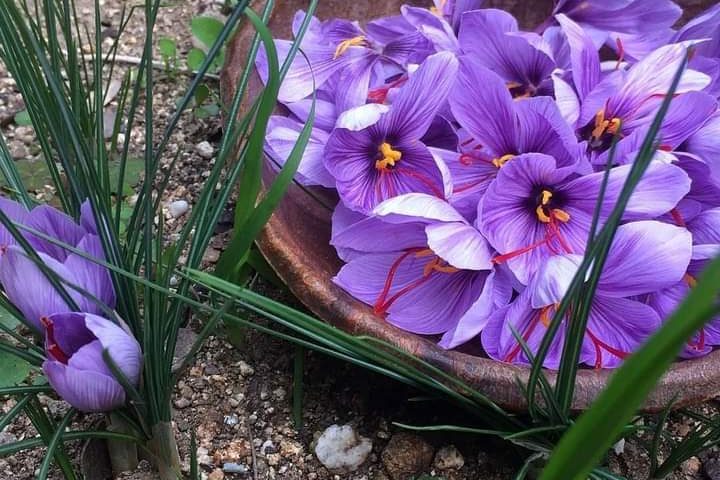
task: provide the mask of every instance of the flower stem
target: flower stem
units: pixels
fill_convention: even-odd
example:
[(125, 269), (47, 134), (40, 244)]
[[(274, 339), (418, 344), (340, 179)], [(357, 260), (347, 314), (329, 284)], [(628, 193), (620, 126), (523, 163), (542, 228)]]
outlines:
[[(107, 445), (113, 473), (116, 476), (123, 472), (132, 471), (136, 469), (138, 464), (138, 453), (136, 444), (130, 442), (115, 440), (108, 440)], [(119, 415), (110, 413), (108, 416), (108, 431), (129, 434), (137, 433)]]
[(154, 461), (159, 474), (159, 480), (176, 480), (181, 477), (181, 469), (179, 453), (171, 422), (161, 422), (156, 424), (152, 428), (152, 434), (153, 436), (148, 445), (150, 449), (155, 455)]

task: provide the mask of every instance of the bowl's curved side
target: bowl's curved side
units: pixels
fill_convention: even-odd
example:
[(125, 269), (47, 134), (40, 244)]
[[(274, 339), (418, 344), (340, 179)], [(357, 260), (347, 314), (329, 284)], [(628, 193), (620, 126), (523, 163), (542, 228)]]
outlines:
[[(457, 376), (501, 406), (514, 410), (526, 409), (524, 394), (517, 386), (517, 380), (526, 381), (529, 369), (455, 351), (443, 350), (427, 339), (399, 330), (375, 315), (369, 307), (354, 299), (334, 284), (332, 279), (342, 264), (330, 244), (330, 209), (296, 185), (291, 185), (287, 194), (259, 237), (258, 245), (278, 275), (307, 307), (320, 318), (353, 334), (367, 334), (386, 341)], [(675, 363), (661, 380), (644, 405), (645, 411), (659, 411), (672, 401), (678, 406), (701, 402), (717, 395), (720, 390), (720, 350), (702, 358)], [(318, 11), (318, 17), (368, 18), (397, 12), (403, 1), (376, 2), (371, 0), (356, 0), (352, 2), (323, 0)], [(221, 87), (225, 105), (229, 104), (247, 54), (247, 48), (254, 32), (247, 28), (240, 30), (228, 47), (226, 64), (221, 75)], [(611, 370), (579, 370), (573, 407), (578, 410), (585, 409), (605, 386)], [(546, 16), (551, 1), (540, 2), (545, 8), (538, 9), (535, 2), (494, 0), (493, 6), (509, 6), (524, 24), (531, 26)], [(301, 0), (288, 0), (277, 7), (269, 24), (277, 38), (290, 38), (290, 21), (296, 10), (305, 6)], [(259, 92), (258, 78), (252, 78), (250, 91)], [(550, 381), (554, 382), (554, 373), (546, 372)], [(328, 197), (326, 190), (319, 196)]]

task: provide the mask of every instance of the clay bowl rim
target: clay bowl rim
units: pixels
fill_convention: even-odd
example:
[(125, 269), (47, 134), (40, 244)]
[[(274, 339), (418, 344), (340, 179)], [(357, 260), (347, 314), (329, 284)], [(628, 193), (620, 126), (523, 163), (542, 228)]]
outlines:
[[(524, 394), (517, 385), (517, 379), (526, 383), (529, 372), (529, 367), (514, 365), (456, 351), (443, 350), (428, 339), (396, 328), (374, 314), (368, 306), (350, 296), (333, 283), (330, 276), (320, 277), (313, 275), (313, 264), (292, 247), (292, 233), (276, 212), (270, 219), (257, 240), (257, 244), (273, 269), (298, 299), (320, 319), (354, 334), (368, 334), (389, 342), (463, 380), (503, 408), (513, 411), (526, 411), (527, 405)], [(641, 412), (651, 413), (660, 411), (672, 403), (674, 408), (700, 403), (716, 396), (720, 391), (720, 348), (703, 357), (673, 362), (642, 406)], [(582, 369), (578, 371), (572, 408), (577, 411), (585, 410), (603, 389), (614, 370)], [(225, 105), (229, 105), (235, 90), (233, 79), (237, 78), (244, 59), (246, 40), (240, 31), (228, 45), (225, 64), (220, 77), (221, 93)], [(307, 195), (302, 190), (292, 187), (278, 209), (282, 209), (291, 199), (298, 200), (298, 194)], [(551, 385), (555, 380), (555, 371), (544, 370)], [(250, 86), (250, 91), (259, 91), (258, 75), (253, 75), (254, 88)], [(328, 243), (326, 248), (334, 254), (334, 248)]]

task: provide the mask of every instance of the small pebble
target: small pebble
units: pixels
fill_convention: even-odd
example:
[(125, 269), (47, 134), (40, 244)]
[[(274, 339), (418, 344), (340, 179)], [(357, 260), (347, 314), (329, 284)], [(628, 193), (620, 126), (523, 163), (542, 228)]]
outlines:
[(372, 449), (372, 440), (358, 435), (351, 425), (331, 425), (320, 436), (315, 447), (315, 453), (319, 461), (327, 468), (331, 470), (339, 470), (350, 472), (357, 470), (366, 460)]
[(260, 448), (260, 452), (262, 455), (266, 455), (271, 454), (276, 452), (276, 448), (272, 441), (270, 440), (266, 440), (262, 445)]
[(253, 375), (254, 373), (254, 368), (244, 361), (240, 361), (239, 364), (240, 374), (244, 377), (248, 377)]
[(228, 415), (224, 416), (224, 423), (229, 426), (234, 426), (238, 424), (239, 422), (239, 417), (235, 414), (230, 414), (232, 415)]
[(174, 402), (175, 407), (179, 409), (184, 409), (191, 405), (191, 400), (187, 398), (183, 397), (176, 399)]
[(178, 200), (171, 202), (168, 206), (168, 212), (172, 218), (178, 218), (185, 214), (189, 209), (189, 205), (187, 201), (183, 200)]
[(464, 458), (457, 448), (453, 445), (449, 445), (440, 448), (435, 455), (434, 466), (440, 470), (460, 470), (464, 465)]
[(213, 154), (214, 154), (214, 150), (211, 144), (207, 141), (202, 141), (195, 146), (195, 149), (198, 155), (203, 158), (208, 159), (212, 158)]
[(225, 476), (222, 469), (216, 469), (208, 475), (207, 479), (210, 480), (221, 480), (225, 478)]
[(223, 472), (227, 473), (238, 474), (244, 474), (249, 472), (248, 467), (242, 464), (234, 463), (228, 462), (230, 463), (224, 463), (222, 468)]

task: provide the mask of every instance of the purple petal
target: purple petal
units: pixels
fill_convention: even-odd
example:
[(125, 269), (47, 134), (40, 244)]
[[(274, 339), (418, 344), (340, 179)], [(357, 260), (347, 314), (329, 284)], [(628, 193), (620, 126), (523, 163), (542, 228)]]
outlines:
[(80, 225), (87, 232), (98, 236), (98, 231), (93, 211), (92, 205), (89, 200), (87, 200), (81, 204)]
[(427, 246), (427, 239), (425, 233), (425, 226), (424, 222), (390, 223), (376, 217), (366, 217), (334, 233), (331, 241), (332, 245), (341, 250), (350, 249), (356, 252), (371, 253), (379, 253), (396, 252), (417, 247), (423, 248)]
[(486, 279), (480, 296), (461, 317), (455, 327), (445, 333), (439, 343), (441, 347), (448, 349), (454, 348), (478, 336), (486, 325), (491, 315), (497, 310), (506, 306), (511, 298), (512, 292), (512, 286), (495, 272), (491, 272)]
[[(67, 258), (63, 265), (74, 274), (75, 284), (92, 294), (108, 308), (114, 310), (116, 303), (116, 298), (112, 281), (109, 270), (105, 267), (95, 263), (79, 255), (72, 253)], [(85, 252), (91, 257), (102, 261), (106, 260), (100, 239), (97, 235), (88, 234), (78, 243), (77, 248)], [(101, 314), (104, 310), (90, 298), (83, 298), (81, 307), (83, 311)]]
[[(86, 233), (85, 229), (80, 226), (69, 216), (52, 207), (46, 205), (42, 205), (33, 209), (27, 217), (27, 226), (43, 233), (50, 237), (72, 246), (77, 245)], [(55, 259), (60, 261), (64, 261), (70, 252), (60, 246), (53, 244), (34, 235), (28, 233), (28, 240), (38, 252), (46, 253)]]
[(373, 214), (383, 218), (385, 221), (394, 223), (417, 222), (431, 223), (438, 222), (465, 222), (464, 217), (445, 201), (430, 195), (419, 193), (410, 193), (393, 198), (385, 201), (379, 205), (373, 210)]
[[(21, 247), (11, 246), (0, 261), (0, 281), (9, 300), (20, 310), (27, 321), (39, 331), (43, 330), (41, 322), (42, 317), (55, 313), (69, 312), (70, 308), (49, 282), (45, 276), (32, 260), (28, 259)], [(74, 276), (64, 265), (46, 254), (39, 252), (40, 259), (62, 279), (73, 282)], [(66, 290), (77, 303), (82, 303), (82, 299), (78, 293), (67, 286)], [(32, 284), (32, 288), (27, 287)]]
[[(335, 186), (335, 180), (325, 167), (323, 162), (325, 147), (329, 135), (320, 129), (314, 128), (311, 133), (296, 174), (300, 182), (306, 185), (319, 185), (331, 188)], [(266, 142), (270, 155), (280, 166), (284, 165), (296, 144), (304, 125), (287, 118), (273, 115), (269, 124)]]
[[(491, 315), (482, 333), (482, 344), (487, 354), (493, 359), (509, 363), (530, 364), (513, 333), (513, 329), (522, 337), (531, 352), (536, 352), (546, 332), (546, 326), (542, 316), (542, 311), (532, 308), (530, 300), (530, 293), (527, 289), (507, 307), (500, 309)], [(552, 342), (544, 364), (548, 368), (558, 368), (565, 332), (564, 322)], [(551, 320), (554, 312), (550, 307), (545, 314), (545, 321)]]
[(444, 20), (425, 9), (406, 5), (401, 6), (401, 12), (405, 20), (413, 26), (433, 44), (438, 51), (443, 51), (454, 52), (458, 50), (459, 46), (452, 27)]
[(85, 315), (81, 313), (57, 313), (48, 316), (52, 326), (54, 340), (60, 348), (67, 356), (71, 356), (83, 346), (97, 339), (92, 332), (87, 329), (84, 320)]
[(524, 86), (537, 88), (543, 80), (549, 78), (550, 74), (555, 67), (554, 63), (547, 54), (530, 44), (525, 38), (507, 33), (507, 28), (512, 28), (512, 21), (509, 13), (498, 10), (484, 9), (466, 13), (463, 17), (459, 35), (459, 41), (464, 52), (473, 56), (480, 63), (496, 73), (506, 81), (516, 82)]
[(686, 147), (688, 152), (695, 154), (710, 166), (711, 174), (716, 185), (720, 186), (720, 114), (716, 114), (699, 130), (687, 140)]
[[(26, 224), (29, 212), (20, 204), (12, 200), (2, 197), (0, 197), (0, 210), (12, 221), (19, 224)], [(0, 224), (0, 247), (6, 247), (17, 244), (14, 238), (4, 226)], [(0, 256), (2, 256), (2, 248), (0, 248)]]
[(692, 236), (687, 229), (655, 221), (641, 221), (626, 224), (619, 227), (612, 243), (598, 286), (598, 293), (606, 296), (623, 297), (639, 295), (666, 288), (681, 280), (687, 269), (692, 252)]
[(598, 53), (590, 37), (588, 37), (579, 25), (563, 14), (558, 14), (556, 18), (565, 33), (570, 49), (573, 81), (582, 100), (597, 84), (600, 78), (600, 66)]
[[(453, 114), (457, 120), (468, 132), (476, 142), (488, 147), (493, 155), (500, 156), (511, 153), (515, 153), (515, 118), (512, 98), (503, 80), (494, 73), (478, 63), (472, 56), (463, 56), (461, 60), (457, 80), (449, 100)], [(468, 102), (468, 98), (474, 99)]]
[(638, 348), (646, 338), (660, 326), (660, 319), (654, 309), (640, 302), (624, 298), (611, 298), (598, 295), (593, 301), (588, 319), (587, 332), (584, 340), (581, 361), (586, 364), (598, 368), (614, 368), (620, 365), (624, 357)]
[(375, 124), (380, 120), (381, 116), (389, 111), (389, 106), (382, 104), (370, 103), (343, 111), (337, 118), (336, 127), (356, 131), (362, 130), (370, 126)]
[(385, 119), (387, 123), (387, 131), (416, 140), (420, 139), (426, 132), (430, 126), (436, 114), (445, 100), (453, 83), (458, 66), (456, 57), (448, 52), (441, 52), (427, 58), (411, 76), (394, 98), (391, 110)]
[(125, 392), (119, 383), (112, 377), (92, 371), (80, 370), (55, 361), (46, 360), (43, 364), (43, 369), (51, 385), (61, 398), (80, 411), (88, 413), (95, 412), (107, 412), (123, 406), (125, 402)]
[(484, 237), (473, 227), (464, 223), (454, 222), (450, 223), (436, 223), (427, 225), (425, 229), (427, 236), (428, 246), (440, 257), (451, 265), (457, 268), (471, 270), (490, 270), (492, 266), (492, 253)]
[[(315, 108), (314, 127), (326, 131), (332, 130), (335, 126), (337, 116), (336, 109), (334, 102), (319, 99), (315, 99)], [(309, 114), (313, 104), (312, 98), (286, 104), (285, 106), (302, 122), (306, 122), (309, 118)]]
[[(625, 210), (624, 219), (629, 220), (650, 219), (655, 218), (671, 210), (690, 191), (690, 179), (682, 169), (673, 165), (656, 162), (651, 162), (637, 186), (634, 190)], [(592, 215), (599, 194), (604, 172), (599, 172), (592, 174), (586, 175), (570, 182), (564, 189), (570, 203), (576, 208)], [(622, 189), (630, 169), (631, 165), (623, 165), (612, 169), (610, 173), (601, 213), (603, 218), (610, 214)]]
[(567, 254), (565, 255), (558, 255), (550, 257), (545, 264), (537, 273), (533, 278), (528, 288), (531, 293), (531, 303), (532, 307), (537, 309), (560, 302), (564, 297), (583, 259), (582, 255)]
[(85, 314), (85, 323), (87, 327), (98, 339), (103, 349), (107, 349), (110, 356), (118, 367), (133, 385), (138, 385), (142, 366), (142, 352), (139, 344), (135, 338), (116, 324), (105, 318), (90, 314)]
[(381, 311), (386, 311), (388, 322), (410, 332), (422, 334), (442, 334), (454, 326), (461, 316), (480, 295), (485, 275), (461, 271), (454, 273), (444, 273), (431, 270), (426, 276), (426, 266), (436, 258), (425, 255), (420, 250), (387, 254), (370, 254), (358, 257), (344, 266), (335, 278), (335, 282), (355, 297)]

